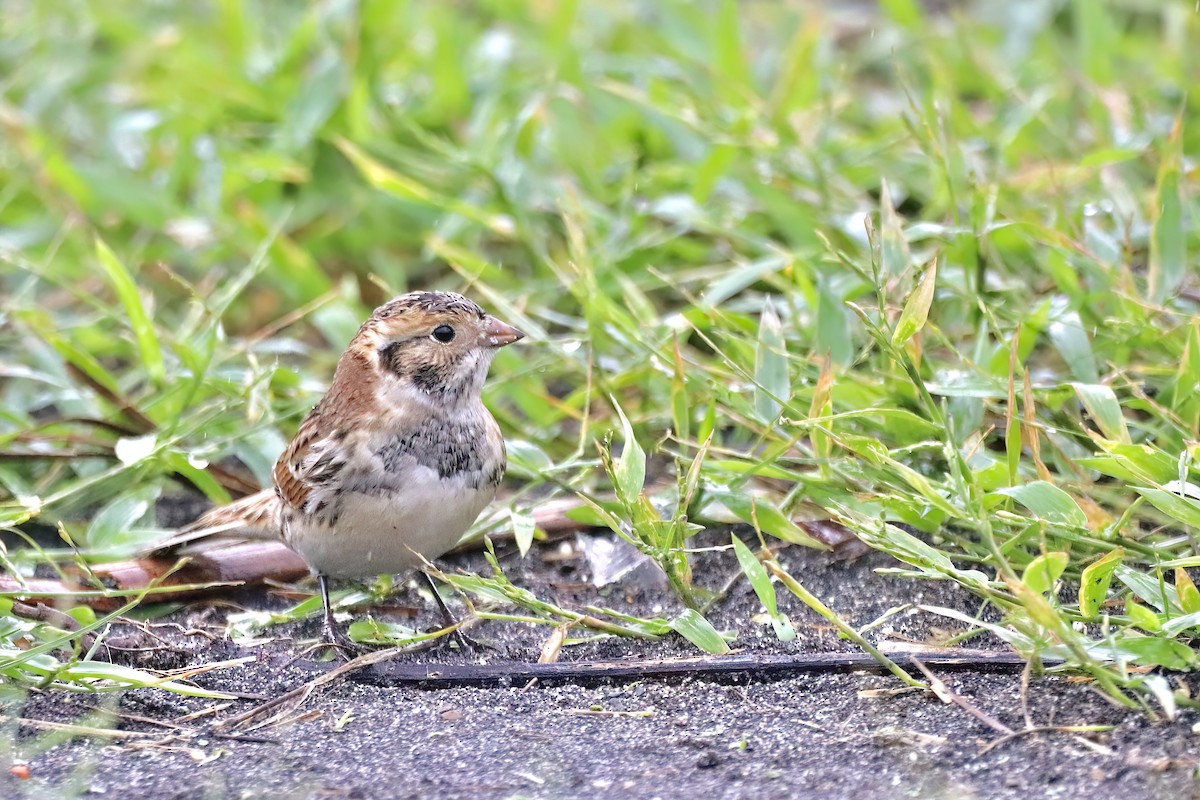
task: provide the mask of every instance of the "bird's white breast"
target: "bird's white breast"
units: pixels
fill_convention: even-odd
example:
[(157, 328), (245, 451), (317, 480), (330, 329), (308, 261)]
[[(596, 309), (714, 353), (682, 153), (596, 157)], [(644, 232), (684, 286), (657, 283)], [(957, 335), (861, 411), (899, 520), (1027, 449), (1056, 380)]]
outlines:
[(401, 572), (418, 565), (421, 558), (434, 559), (451, 549), (494, 497), (496, 487), (489, 485), (476, 487), (460, 477), (440, 478), (435, 470), (415, 466), (407, 475), (400, 491), (346, 492), (339, 498), (337, 514), (332, 517), (297, 516), (289, 520), (285, 534), (288, 545), (299, 554), (314, 572), (331, 577), (351, 578)]

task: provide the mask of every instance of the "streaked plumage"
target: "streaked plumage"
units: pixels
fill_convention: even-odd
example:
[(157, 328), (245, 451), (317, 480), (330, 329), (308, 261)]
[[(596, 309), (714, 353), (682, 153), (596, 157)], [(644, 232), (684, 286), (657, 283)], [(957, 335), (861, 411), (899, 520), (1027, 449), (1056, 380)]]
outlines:
[(226, 538), (282, 537), (323, 581), (327, 577), (362, 577), (403, 571), (449, 551), (493, 497), (505, 470), (505, 446), (497, 424), (481, 401), (481, 390), (496, 350), (524, 336), (461, 295), (441, 291), (403, 294), (375, 310), (340, 358), (329, 391), (307, 416), (273, 469), (275, 487), (212, 511), (165, 543), (169, 546), (189, 545), (216, 535)]

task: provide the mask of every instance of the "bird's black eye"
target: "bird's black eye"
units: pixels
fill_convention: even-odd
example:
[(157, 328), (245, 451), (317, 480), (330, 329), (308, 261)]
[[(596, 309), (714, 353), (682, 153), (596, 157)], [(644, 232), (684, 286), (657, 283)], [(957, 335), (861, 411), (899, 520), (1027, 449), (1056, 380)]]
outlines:
[(443, 343), (447, 343), (453, 340), (455, 336), (455, 331), (451, 326), (442, 324), (436, 327), (432, 333), (432, 337), (439, 342)]

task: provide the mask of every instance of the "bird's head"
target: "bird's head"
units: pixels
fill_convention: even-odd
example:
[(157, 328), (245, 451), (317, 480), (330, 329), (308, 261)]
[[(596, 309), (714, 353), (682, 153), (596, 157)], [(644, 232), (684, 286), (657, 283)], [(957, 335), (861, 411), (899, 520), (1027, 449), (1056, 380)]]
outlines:
[(370, 352), (376, 369), (384, 376), (448, 403), (479, 396), (491, 361), (499, 348), (523, 338), (522, 332), (486, 313), (475, 303), (459, 294), (446, 292), (414, 292), (399, 296), (376, 309), (360, 330), (352, 347)]

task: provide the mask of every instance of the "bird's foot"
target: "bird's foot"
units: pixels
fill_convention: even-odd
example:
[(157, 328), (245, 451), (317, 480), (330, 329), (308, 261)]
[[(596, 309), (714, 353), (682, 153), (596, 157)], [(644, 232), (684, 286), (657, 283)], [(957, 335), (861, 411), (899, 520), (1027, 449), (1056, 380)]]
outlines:
[(314, 650), (318, 649), (332, 651), (335, 656), (348, 661), (359, 655), (370, 652), (371, 648), (353, 641), (336, 624), (332, 619), (328, 618), (324, 622), (322, 628), (322, 641), (314, 646)]
[(489, 652), (495, 653), (499, 650), (493, 645), (469, 636), (463, 629), (467, 623), (459, 625), (450, 633), (435, 640), (433, 646), (437, 649), (443, 649), (452, 648), (462, 654), (472, 658), (480, 657)]
[(359, 655), (368, 652), (369, 648), (354, 642), (347, 636), (337, 624), (334, 618), (333, 609), (329, 594), (328, 579), (324, 574), (318, 574), (323, 610), (322, 632), (324, 641), (312, 648), (332, 650), (335, 655), (348, 661)]

